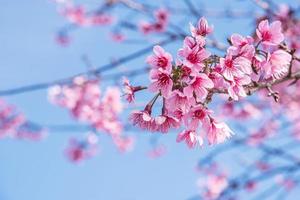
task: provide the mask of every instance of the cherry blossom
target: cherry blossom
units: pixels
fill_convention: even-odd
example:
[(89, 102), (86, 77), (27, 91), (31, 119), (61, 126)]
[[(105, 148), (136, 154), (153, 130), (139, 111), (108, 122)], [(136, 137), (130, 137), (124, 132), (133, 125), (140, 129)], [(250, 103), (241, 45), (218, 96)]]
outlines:
[(167, 98), (171, 93), (171, 91), (173, 86), (173, 82), (168, 72), (164, 70), (151, 70), (150, 77), (150, 78), (152, 82), (150, 86), (148, 87), (151, 92), (161, 92), (162, 95)]
[(171, 54), (167, 53), (162, 47), (156, 45), (153, 49), (154, 55), (149, 56), (147, 59), (147, 63), (153, 67), (155, 69), (161, 69), (166, 71), (169, 73), (171, 72), (172, 68), (172, 58)]
[(228, 139), (233, 135), (234, 135), (233, 131), (223, 122), (219, 122), (214, 119), (211, 119), (210, 123), (205, 123), (204, 126), (205, 131), (206, 131), (209, 144), (216, 144), (221, 143)]
[(203, 144), (203, 139), (197, 135), (195, 131), (191, 130), (186, 130), (182, 131), (182, 132), (178, 134), (176, 141), (178, 142), (185, 141), (185, 142), (189, 148), (194, 148), (198, 143), (201, 147)]
[(211, 81), (207, 75), (203, 73), (200, 73), (196, 76), (190, 81), (188, 86), (184, 88), (184, 94), (188, 97), (192, 97), (194, 93), (197, 97), (197, 100), (201, 100), (205, 99), (208, 93), (207, 89), (211, 89), (214, 87), (214, 83)]
[(276, 21), (269, 24), (269, 22), (268, 20), (264, 20), (260, 22), (257, 29), (256, 28), (256, 33), (258, 37), (262, 42), (263, 44), (268, 45), (277, 45), (281, 43), (284, 39), (284, 36), (282, 32), (281, 23), (280, 21)]
[(192, 36), (196, 38), (200, 36), (204, 37), (209, 34), (213, 32), (213, 27), (209, 26), (207, 20), (203, 17), (201, 18), (200, 18), (197, 24), (197, 27), (194, 27), (191, 23), (190, 26), (190, 30), (192, 34)]

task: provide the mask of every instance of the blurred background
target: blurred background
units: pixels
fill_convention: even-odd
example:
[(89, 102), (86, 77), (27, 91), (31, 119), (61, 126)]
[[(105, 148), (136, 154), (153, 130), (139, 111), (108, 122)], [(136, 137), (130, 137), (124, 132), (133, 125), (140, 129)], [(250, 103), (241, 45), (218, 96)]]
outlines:
[[(123, 154), (119, 153), (105, 134), (99, 138), (100, 148), (99, 154), (93, 158), (78, 164), (71, 163), (65, 158), (64, 151), (70, 137), (74, 136), (82, 137), (86, 131), (75, 130), (71, 131), (49, 131), (47, 138), (38, 142), (23, 140), (14, 140), (7, 138), (0, 140), (0, 200), (101, 200), (105, 199), (118, 200), (188, 199), (199, 193), (197, 183), (198, 177), (196, 168), (198, 160), (217, 147), (211, 146), (190, 150), (185, 145), (176, 143), (176, 134), (170, 133), (154, 139), (165, 145), (167, 150), (166, 154), (155, 159), (149, 157), (148, 153), (152, 148), (153, 137), (149, 133), (133, 129), (127, 133), (136, 137), (136, 143), (133, 151)], [(73, 31), (71, 44), (65, 47), (59, 46), (55, 40), (57, 31), (66, 24), (65, 19), (57, 13), (56, 3), (45, 0), (29, 0), (25, 1), (9, 0), (0, 0), (0, 89), (3, 90), (31, 84), (56, 80), (86, 71), (86, 66), (82, 59), (82, 55), (87, 55), (94, 65), (100, 66), (143, 47), (143, 43), (129, 43), (121, 44), (113, 42), (109, 36), (109, 27), (86, 27)], [(77, 124), (66, 110), (53, 105), (48, 102), (46, 89), (3, 97), (6, 101), (14, 105), (25, 114), (27, 118), (39, 124), (46, 125)], [(209, 23), (214, 24), (216, 38), (221, 41), (226, 42), (226, 37), (233, 33), (250, 34), (253, 29), (253, 18), (242, 17), (238, 19), (208, 17)], [(217, 1), (202, 1), (207, 7), (213, 10), (221, 10), (226, 7), (241, 10), (255, 9), (255, 5), (248, 1), (216, 0)], [(227, 152), (222, 161), (228, 165), (228, 170), (235, 170), (235, 165), (230, 166), (231, 158), (258, 156), (254, 153), (237, 152), (231, 153)], [(119, 67), (119, 71), (145, 66), (145, 55)], [(177, 49), (182, 45), (180, 41), (164, 47), (175, 55)], [(98, 1), (94, 0), (77, 1), (91, 7), (96, 6)], [(299, 189), (295, 189), (289, 194), (290, 199), (298, 199)], [(167, 5), (179, 6), (182, 1), (161, 1)], [(134, 82), (142, 83), (147, 81), (146, 76), (135, 77)], [(300, 3), (294, 0), (278, 1), (292, 5)], [(114, 84), (115, 80), (107, 80), (102, 86)], [(122, 117), (126, 122), (129, 112), (125, 112)], [(119, 17), (127, 14), (118, 11)], [(188, 29), (188, 24), (181, 28)], [(236, 130), (236, 134), (244, 134)], [(233, 125), (232, 129), (238, 129)]]

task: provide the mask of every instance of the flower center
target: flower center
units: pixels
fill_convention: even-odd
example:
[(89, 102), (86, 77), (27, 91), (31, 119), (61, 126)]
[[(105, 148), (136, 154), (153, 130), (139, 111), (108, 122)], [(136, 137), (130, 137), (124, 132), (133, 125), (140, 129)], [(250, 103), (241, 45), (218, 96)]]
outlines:
[(165, 85), (169, 83), (169, 79), (170, 79), (168, 75), (166, 74), (160, 74), (159, 78), (159, 82), (161, 85)]
[(203, 119), (206, 115), (206, 113), (201, 109), (197, 110), (194, 112), (194, 117), (199, 119)]
[(231, 59), (227, 59), (225, 60), (225, 64), (228, 68), (232, 68), (233, 64), (233, 61)]
[(192, 53), (188, 55), (187, 60), (194, 64), (198, 62), (198, 58), (197, 54)]
[(159, 57), (157, 61), (157, 65), (160, 67), (165, 68), (167, 66), (168, 62), (167, 58), (163, 57)]
[(263, 33), (262, 36), (263, 40), (267, 41), (271, 40), (272, 36), (270, 32), (268, 31), (267, 31)]

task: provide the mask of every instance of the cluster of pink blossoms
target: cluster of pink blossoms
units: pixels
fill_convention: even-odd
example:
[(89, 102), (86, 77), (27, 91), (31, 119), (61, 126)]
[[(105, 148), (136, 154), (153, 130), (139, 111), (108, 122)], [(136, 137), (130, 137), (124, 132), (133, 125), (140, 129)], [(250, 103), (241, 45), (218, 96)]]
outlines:
[(0, 138), (10, 137), (13, 138), (23, 139), (34, 140), (38, 140), (42, 139), (45, 135), (45, 131), (27, 121), (25, 117), (22, 113), (18, 113), (13, 105), (9, 105), (1, 99), (0, 100)]
[[(202, 145), (206, 136), (209, 144), (215, 144), (220, 143), (231, 137), (233, 133), (230, 129), (224, 122), (220, 122), (212, 116), (213, 111), (207, 108), (207, 104), (211, 101), (214, 94), (221, 93), (228, 97), (228, 100), (238, 100), (251, 94), (251, 89), (260, 84), (264, 84), (287, 75), (292, 57), (288, 52), (280, 48), (280, 45), (284, 39), (280, 22), (276, 21), (271, 24), (266, 20), (260, 22), (256, 31), (257, 37), (257, 42), (250, 36), (244, 37), (238, 34), (233, 34), (230, 38), (230, 44), (224, 57), (211, 54), (206, 48), (206, 36), (210, 34), (213, 30), (205, 18), (201, 18), (198, 22), (197, 26), (190, 25), (191, 35), (186, 37), (183, 43), (183, 47), (179, 49), (177, 58), (173, 59), (172, 55), (159, 46), (155, 46), (153, 49), (154, 54), (147, 58), (147, 63), (151, 66), (150, 77), (151, 83), (148, 87), (149, 91), (156, 93), (154, 97), (146, 106), (144, 110), (140, 111), (134, 111), (131, 116), (131, 121), (136, 125), (143, 129), (167, 133), (170, 128), (178, 128), (183, 124), (185, 129), (176, 137), (178, 142), (185, 141), (191, 149), (198, 143)], [(127, 99), (131, 103), (134, 99), (134, 93), (146, 87), (139, 86), (135, 87), (130, 85), (128, 81), (125, 83)], [(158, 98), (162, 98), (162, 110), (161, 115), (154, 117), (151, 116), (153, 106)], [(200, 124), (202, 125), (203, 133), (199, 133)]]
[(122, 131), (123, 129), (122, 124), (118, 117), (122, 110), (123, 110), (123, 106), (121, 100), (121, 94), (118, 88), (114, 87), (109, 87), (106, 91), (102, 97), (101, 91), (98, 80), (89, 80), (83, 76), (79, 76), (74, 78), (72, 84), (60, 85), (53, 86), (49, 90), (49, 100), (53, 103), (60, 106), (68, 109), (74, 118), (79, 121), (84, 122), (91, 126), (94, 130), (99, 131), (103, 131), (107, 133), (112, 137), (113, 141), (120, 151), (125, 151), (131, 148), (133, 143), (133, 139), (131, 138), (122, 136)]
[(140, 31), (144, 34), (157, 33), (164, 32), (168, 24), (169, 18), (169, 12), (165, 9), (162, 8), (157, 10), (153, 13), (155, 20), (152, 22), (144, 21), (140, 22), (139, 27)]
[(101, 12), (90, 13), (86, 11), (86, 9), (82, 6), (77, 6), (71, 1), (63, 1), (59, 2), (60, 1), (56, 2), (59, 7), (59, 12), (70, 22), (79, 26), (88, 26), (103, 25), (107, 25), (111, 24), (114, 20), (115, 19), (111, 16), (105, 13)]
[(63, 15), (72, 23), (74, 23), (81, 26), (87, 26), (104, 25), (108, 25), (112, 23), (113, 22), (113, 18), (109, 15), (105, 14), (99, 14), (90, 16), (86, 14), (86, 12), (84, 8), (80, 6), (81, 7), (77, 7), (65, 8), (67, 9), (63, 11)]

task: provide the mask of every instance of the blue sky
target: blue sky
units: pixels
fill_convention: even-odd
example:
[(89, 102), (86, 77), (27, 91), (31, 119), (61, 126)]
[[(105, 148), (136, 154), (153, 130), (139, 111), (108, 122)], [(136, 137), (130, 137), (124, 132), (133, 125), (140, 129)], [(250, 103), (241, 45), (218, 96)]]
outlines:
[[(68, 199), (77, 200), (101, 200), (105, 199), (120, 200), (186, 199), (197, 193), (196, 181), (198, 177), (194, 169), (198, 159), (212, 148), (188, 150), (185, 145), (175, 143), (175, 134), (171, 134), (161, 137), (160, 141), (168, 146), (168, 154), (161, 158), (153, 160), (145, 156), (146, 152), (150, 149), (149, 141), (150, 137), (148, 133), (134, 133), (139, 139), (135, 151), (121, 156), (114, 147), (109, 139), (105, 137), (100, 137), (101, 147), (101, 154), (81, 165), (75, 165), (68, 162), (63, 155), (63, 150), (70, 136), (83, 134), (76, 132), (52, 132), (46, 140), (39, 142), (20, 141), (5, 139), (0, 141), (0, 200), (64, 200)], [(73, 33), (74, 41), (69, 48), (60, 48), (54, 41), (54, 35), (58, 28), (65, 24), (64, 20), (56, 13), (54, 4), (46, 0), (30, 0), (26, 1), (8, 0), (0, 0), (0, 23), (1, 27), (0, 36), (0, 90), (34, 83), (54, 80), (81, 72), (86, 69), (80, 58), (83, 54), (87, 54), (95, 65), (106, 64), (112, 57), (124, 55), (124, 51), (132, 52), (139, 46), (119, 46), (107, 40), (107, 31), (101, 28), (78, 30)], [(47, 91), (41, 90), (4, 98), (10, 102), (15, 104), (32, 120), (44, 124), (73, 123), (66, 111), (49, 104), (46, 97)], [(211, 19), (221, 40), (223, 35), (233, 32), (240, 32), (245, 33), (246, 28), (251, 28), (249, 20), (240, 20), (236, 21)], [(233, 1), (217, 1), (221, 4), (207, 3), (209, 8), (221, 8)], [(142, 57), (137, 63), (144, 65)], [(238, 8), (247, 6), (238, 4)], [(231, 23), (230, 30), (227, 23)], [(174, 48), (168, 47), (171, 52)]]

